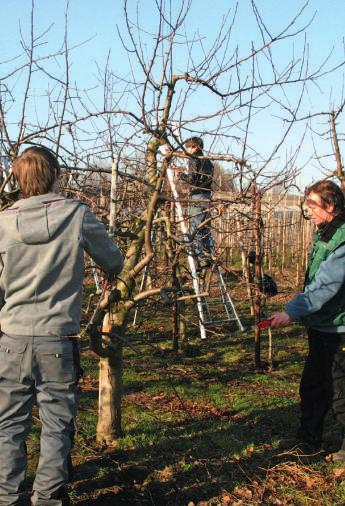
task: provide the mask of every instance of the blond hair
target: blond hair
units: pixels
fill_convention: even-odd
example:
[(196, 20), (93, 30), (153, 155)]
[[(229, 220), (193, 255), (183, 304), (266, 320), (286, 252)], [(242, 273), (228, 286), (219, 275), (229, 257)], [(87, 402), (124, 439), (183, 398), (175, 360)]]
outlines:
[(51, 191), (60, 171), (59, 163), (54, 153), (47, 148), (40, 146), (28, 147), (14, 162), (12, 169), (19, 186), (21, 192), (24, 198), (47, 193)]

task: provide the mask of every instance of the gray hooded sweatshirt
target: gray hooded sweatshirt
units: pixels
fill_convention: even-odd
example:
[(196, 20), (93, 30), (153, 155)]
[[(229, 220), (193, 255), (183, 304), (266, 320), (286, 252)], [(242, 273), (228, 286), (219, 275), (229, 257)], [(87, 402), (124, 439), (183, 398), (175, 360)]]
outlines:
[(86, 205), (79, 201), (67, 199), (56, 193), (50, 193), (20, 200), (10, 208), (0, 213), (0, 297), (2, 298), (0, 316), (1, 331), (7, 334), (31, 336), (69, 335), (77, 333), (80, 327), (80, 321), (82, 298), (82, 286), (84, 274), (84, 249), (106, 273), (119, 273), (123, 265), (122, 255), (116, 246), (109, 238), (104, 227)]

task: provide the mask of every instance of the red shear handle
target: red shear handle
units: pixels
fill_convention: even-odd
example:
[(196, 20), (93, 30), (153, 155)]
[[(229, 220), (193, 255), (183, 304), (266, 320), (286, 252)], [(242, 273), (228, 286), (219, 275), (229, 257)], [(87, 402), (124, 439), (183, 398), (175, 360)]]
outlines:
[(257, 322), (257, 326), (262, 330), (265, 329), (271, 325), (272, 319), (271, 317), (271, 319), (267, 319)]

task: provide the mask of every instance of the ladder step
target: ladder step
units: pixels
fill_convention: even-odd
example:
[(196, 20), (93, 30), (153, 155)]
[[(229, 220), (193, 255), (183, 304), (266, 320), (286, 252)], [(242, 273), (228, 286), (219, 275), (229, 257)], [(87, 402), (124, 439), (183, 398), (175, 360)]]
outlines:
[(222, 301), (213, 302), (209, 302), (205, 301), (206, 302), (202, 302), (200, 303), (204, 306), (217, 306), (221, 305), (224, 306), (231, 307), (229, 304), (229, 306), (225, 303)]
[(200, 303), (201, 305), (206, 307), (213, 306), (222, 306), (232, 311), (233, 310), (232, 305), (228, 302), (226, 301), (210, 302), (205, 301)]
[(223, 323), (233, 321), (237, 321), (237, 319), (235, 318), (225, 318), (221, 319), (212, 319), (204, 320), (203, 322), (205, 325), (210, 324), (219, 323)]

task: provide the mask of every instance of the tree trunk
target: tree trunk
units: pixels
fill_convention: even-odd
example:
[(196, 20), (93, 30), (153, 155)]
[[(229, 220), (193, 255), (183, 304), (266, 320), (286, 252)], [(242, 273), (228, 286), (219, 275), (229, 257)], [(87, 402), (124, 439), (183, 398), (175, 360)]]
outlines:
[[(104, 444), (108, 446), (115, 446), (118, 438), (122, 436), (121, 420), (122, 416), (121, 406), (122, 392), (122, 380), (123, 346), (121, 341), (117, 340), (113, 340), (113, 344), (117, 349), (111, 349), (109, 357), (100, 359), (99, 366), (99, 400), (98, 415), (97, 434), (96, 439), (98, 444)], [(106, 315), (102, 330), (106, 332), (112, 331), (116, 334), (123, 335), (123, 325), (113, 326), (109, 323), (108, 315)]]
[[(103, 332), (112, 332), (124, 338), (126, 323), (126, 319), (128, 312), (133, 306), (131, 299), (135, 284), (135, 278), (149, 263), (153, 256), (151, 237), (152, 224), (159, 201), (159, 197), (165, 177), (166, 171), (170, 158), (166, 157), (158, 174), (157, 169), (156, 156), (160, 141), (154, 139), (149, 142), (146, 154), (147, 172), (152, 189), (152, 193), (147, 207), (133, 225), (132, 232), (135, 237), (127, 250), (124, 261), (124, 267), (115, 287), (121, 294), (121, 302), (117, 302), (110, 310), (110, 317), (106, 316), (103, 323)], [(109, 358), (101, 358), (100, 363), (99, 408), (99, 420), (97, 428), (97, 442), (111, 446), (116, 445), (118, 437), (122, 436), (121, 421), (121, 413), (123, 354), (123, 344), (115, 337), (110, 339), (116, 348), (109, 350)], [(145, 257), (140, 259), (143, 248), (145, 248)]]

